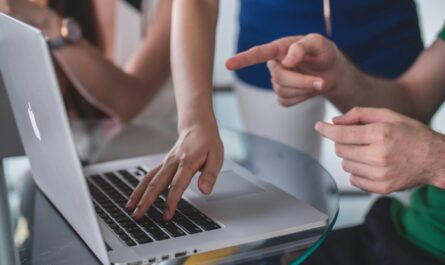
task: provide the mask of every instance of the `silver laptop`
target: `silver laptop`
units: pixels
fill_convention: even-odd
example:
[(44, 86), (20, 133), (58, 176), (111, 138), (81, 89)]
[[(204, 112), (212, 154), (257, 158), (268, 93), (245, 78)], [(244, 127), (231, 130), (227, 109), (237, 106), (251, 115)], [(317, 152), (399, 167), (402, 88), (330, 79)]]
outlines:
[(147, 214), (140, 220), (134, 221), (124, 207), (128, 197), (144, 174), (160, 162), (164, 155), (158, 155), (135, 158), (94, 165), (82, 168), (76, 151), (47, 43), (40, 31), (0, 13), (0, 69), (27, 156), (29, 157), (35, 182), (75, 230), (103, 264), (136, 262), (151, 263), (218, 249), (326, 226), (328, 217), (317, 210), (269, 184), (258, 179), (236, 163), (226, 160), (211, 196), (200, 195), (195, 177), (181, 200), (176, 214), (172, 221), (163, 221), (162, 214), (165, 194), (161, 195)]

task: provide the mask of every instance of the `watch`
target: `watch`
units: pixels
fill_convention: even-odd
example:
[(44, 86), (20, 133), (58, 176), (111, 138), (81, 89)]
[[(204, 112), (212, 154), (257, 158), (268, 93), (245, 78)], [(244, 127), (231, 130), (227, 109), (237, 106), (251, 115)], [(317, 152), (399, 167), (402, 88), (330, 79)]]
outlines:
[(81, 39), (82, 37), (82, 31), (80, 25), (72, 18), (64, 18), (62, 21), (60, 29), (60, 36), (52, 39), (49, 39), (48, 42), (49, 45), (52, 50), (59, 49), (67, 45), (75, 43)]

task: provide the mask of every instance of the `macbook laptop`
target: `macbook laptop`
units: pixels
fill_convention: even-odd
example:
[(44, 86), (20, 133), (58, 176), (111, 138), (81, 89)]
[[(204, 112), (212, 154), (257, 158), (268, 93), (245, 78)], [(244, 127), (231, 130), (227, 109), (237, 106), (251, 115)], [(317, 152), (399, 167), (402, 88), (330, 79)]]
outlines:
[(204, 196), (198, 190), (195, 176), (179, 204), (177, 213), (171, 221), (163, 221), (163, 207), (166, 197), (165, 192), (159, 197), (146, 215), (140, 220), (134, 221), (124, 207), (130, 194), (143, 176), (163, 159), (163, 154), (116, 161), (93, 165), (83, 168), (79, 161), (56, 77), (50, 52), (45, 39), (40, 31), (0, 13), (0, 69), (23, 144), (30, 162), (34, 179), (39, 187), (103, 264), (151, 263), (218, 249), (322, 227), (327, 225), (328, 217), (314, 208), (267, 183), (262, 181), (234, 162), (226, 160), (211, 196)]

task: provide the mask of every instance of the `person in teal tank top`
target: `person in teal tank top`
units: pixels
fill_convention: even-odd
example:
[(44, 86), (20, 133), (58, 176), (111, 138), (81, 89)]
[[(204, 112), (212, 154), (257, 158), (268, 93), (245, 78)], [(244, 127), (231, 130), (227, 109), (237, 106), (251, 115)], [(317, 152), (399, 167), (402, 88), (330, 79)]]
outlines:
[[(342, 159), (343, 169), (350, 174), (350, 183), (363, 190), (386, 195), (390, 193), (414, 188), (410, 205), (404, 205), (397, 200), (385, 197), (374, 203), (363, 224), (354, 227), (333, 231), (326, 241), (305, 264), (445, 264), (445, 135), (433, 130), (426, 125), (445, 100), (445, 26), (435, 42), (419, 56), (410, 69), (394, 80), (367, 75), (352, 64), (333, 42), (317, 34), (282, 38), (230, 58), (226, 64), (229, 69), (235, 70), (266, 61), (272, 77), (275, 92), (282, 101), (296, 94), (306, 99), (321, 94), (346, 114), (333, 119), (332, 123), (322, 122), (315, 123), (315, 129), (323, 136), (335, 142), (337, 155)], [(310, 89), (306, 84), (319, 83), (319, 87)]]

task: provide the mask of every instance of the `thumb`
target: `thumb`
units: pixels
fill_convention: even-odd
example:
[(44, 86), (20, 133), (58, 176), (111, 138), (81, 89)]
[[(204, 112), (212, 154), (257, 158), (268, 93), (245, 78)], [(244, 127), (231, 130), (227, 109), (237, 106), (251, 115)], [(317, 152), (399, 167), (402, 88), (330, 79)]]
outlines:
[(337, 125), (356, 125), (373, 123), (380, 122), (386, 122), (393, 121), (399, 118), (401, 115), (387, 109), (379, 108), (371, 108), (355, 107), (343, 115), (333, 118), (333, 123)]
[(317, 34), (309, 34), (291, 45), (285, 57), (282, 61), (282, 64), (286, 67), (291, 68), (295, 67), (303, 60), (306, 55), (316, 56), (322, 53), (323, 49), (326, 49), (328, 43), (325, 38), (321, 35)]

